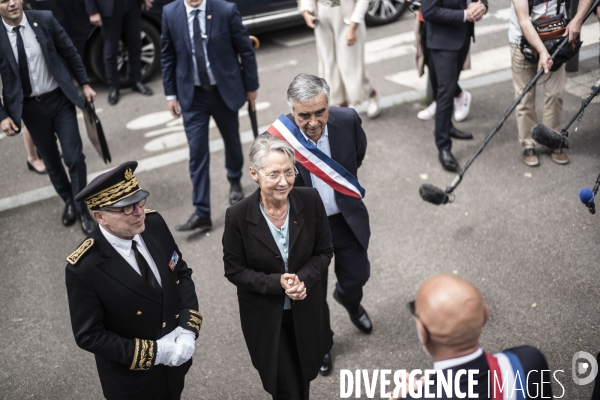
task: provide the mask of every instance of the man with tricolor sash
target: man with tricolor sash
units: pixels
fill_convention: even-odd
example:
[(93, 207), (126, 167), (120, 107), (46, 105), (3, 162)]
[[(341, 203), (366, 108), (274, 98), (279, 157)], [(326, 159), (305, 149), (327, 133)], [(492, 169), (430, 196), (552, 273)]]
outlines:
[[(419, 289), (416, 299), (408, 304), (409, 309), (415, 320), (420, 342), (425, 352), (433, 358), (435, 374), (430, 376), (427, 388), (424, 380), (418, 384), (417, 396), (409, 392), (415, 388), (400, 387), (389, 399), (405, 398), (409, 399), (418, 398), (453, 399), (472, 398), (495, 400), (523, 400), (535, 398), (552, 398), (551, 381), (558, 378), (550, 370), (543, 354), (536, 348), (529, 346), (515, 347), (492, 355), (481, 349), (479, 340), (484, 326), (488, 319), (490, 312), (478, 289), (470, 283), (456, 276), (444, 275), (437, 275), (426, 281)], [(434, 396), (425, 396), (426, 391)]]
[[(371, 320), (361, 304), (363, 288), (370, 276), (370, 265), (367, 252), (370, 235), (369, 216), (362, 199), (366, 193), (357, 180), (357, 171), (364, 159), (367, 143), (366, 135), (361, 125), (361, 119), (353, 108), (329, 107), (330, 89), (325, 80), (314, 75), (300, 74), (294, 78), (287, 91), (287, 101), (292, 113), (287, 116), (283, 115), (268, 129), (269, 133), (285, 140), (295, 148), (298, 173), (294, 186), (315, 187), (322, 198), (328, 216), (335, 256), (335, 272), (338, 280), (333, 295), (334, 299), (348, 311), (352, 323), (364, 333), (369, 334), (372, 330)], [(327, 354), (320, 372), (322, 376), (330, 375), (332, 368), (331, 355)], [(326, 296), (328, 275), (324, 273), (322, 286)]]

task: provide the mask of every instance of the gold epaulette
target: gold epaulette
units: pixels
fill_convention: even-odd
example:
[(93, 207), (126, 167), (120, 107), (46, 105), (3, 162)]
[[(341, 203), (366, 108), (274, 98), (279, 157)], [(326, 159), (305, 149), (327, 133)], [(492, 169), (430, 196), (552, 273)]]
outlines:
[(157, 211), (158, 210), (150, 209), (144, 209), (145, 214), (156, 213)]
[(153, 365), (156, 353), (155, 352), (155, 348), (154, 341), (150, 340), (136, 339), (135, 340), (135, 346), (133, 358), (130, 370), (141, 370), (145, 371), (150, 369)]
[(83, 242), (73, 253), (66, 258), (67, 262), (72, 265), (76, 265), (76, 264), (81, 257), (86, 252), (92, 247), (94, 243), (94, 239), (90, 238), (89, 238)]

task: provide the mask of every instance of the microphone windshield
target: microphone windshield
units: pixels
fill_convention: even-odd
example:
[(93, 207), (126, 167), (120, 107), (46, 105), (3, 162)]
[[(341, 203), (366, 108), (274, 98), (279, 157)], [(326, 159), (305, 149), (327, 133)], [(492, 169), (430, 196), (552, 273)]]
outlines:
[(568, 148), (568, 143), (564, 135), (542, 124), (535, 124), (531, 130), (531, 135), (534, 140), (538, 143), (547, 147), (552, 150), (555, 150), (563, 148)]
[(438, 205), (444, 204), (448, 202), (448, 197), (446, 193), (442, 190), (432, 185), (428, 184), (424, 184), (419, 188), (419, 193), (422, 199), (433, 204)]
[(592, 204), (593, 202), (594, 204), (594, 194), (592, 190), (588, 188), (584, 188), (580, 191), (579, 195), (580, 201), (587, 206)]

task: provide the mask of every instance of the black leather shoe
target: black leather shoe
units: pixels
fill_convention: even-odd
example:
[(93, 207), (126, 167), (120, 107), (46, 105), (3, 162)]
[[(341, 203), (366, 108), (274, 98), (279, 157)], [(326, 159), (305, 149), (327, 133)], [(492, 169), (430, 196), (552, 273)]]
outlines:
[(453, 126), (452, 126), (450, 130), (450, 137), (455, 139), (464, 140), (468, 140), (473, 139), (473, 135), (470, 133), (458, 130), (458, 129)]
[(120, 99), (119, 88), (115, 87), (112, 87), (110, 90), (109, 94), (108, 99), (109, 104), (114, 105), (116, 105)]
[(27, 166), (29, 170), (41, 175), (43, 175), (47, 174), (47, 170), (45, 168), (42, 170), (41, 171), (37, 169), (27, 160)]
[(441, 150), (439, 153), (439, 160), (441, 163), (444, 169), (448, 171), (455, 172), (458, 170), (459, 166), (457, 161), (449, 150)]
[(85, 212), (81, 213), (79, 217), (80, 219), (82, 231), (87, 235), (90, 235), (95, 228), (97, 223), (96, 222), (92, 217), (87, 210)]
[(77, 215), (75, 206), (72, 202), (66, 204), (65, 207), (62, 217), (62, 222), (64, 226), (70, 226), (75, 223)]
[(327, 376), (331, 374), (333, 368), (333, 364), (332, 359), (330, 353), (327, 353), (324, 358), (323, 363), (319, 371), (317, 372), (322, 376)]
[(132, 91), (141, 93), (141, 94), (146, 96), (150, 96), (154, 94), (152, 90), (147, 86), (140, 82), (138, 82), (132, 85)]
[(371, 333), (373, 328), (372, 323), (365, 309), (360, 304), (357, 314), (352, 314), (350, 310), (348, 310), (344, 304), (342, 304), (338, 296), (337, 291), (334, 290), (333, 295), (335, 301), (339, 304), (343, 306), (349, 314), (351, 322), (360, 330), (364, 333), (369, 334)]
[(212, 227), (212, 222), (210, 218), (204, 218), (198, 216), (194, 213), (188, 220), (186, 223), (175, 226), (176, 231), (189, 231), (199, 229), (203, 231), (210, 230)]
[(239, 181), (235, 182), (234, 181), (231, 185), (229, 199), (230, 205), (233, 205), (240, 201), (244, 198), (244, 196), (241, 185)]

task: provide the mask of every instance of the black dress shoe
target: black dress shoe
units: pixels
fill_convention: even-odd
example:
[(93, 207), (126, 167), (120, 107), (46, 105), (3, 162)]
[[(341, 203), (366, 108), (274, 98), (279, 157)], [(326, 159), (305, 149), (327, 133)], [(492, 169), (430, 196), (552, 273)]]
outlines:
[(332, 359), (330, 353), (327, 353), (324, 358), (323, 363), (319, 371), (317, 372), (322, 376), (327, 376), (331, 374), (333, 367)]
[(369, 334), (371, 333), (373, 328), (372, 323), (366, 311), (361, 304), (358, 310), (356, 313), (352, 313), (340, 300), (336, 290), (334, 290), (333, 297), (336, 302), (344, 307), (348, 313), (350, 317), (351, 322), (360, 330), (364, 333)]
[(206, 218), (200, 217), (194, 213), (188, 220), (186, 223), (175, 226), (176, 231), (189, 231), (199, 229), (203, 231), (212, 229), (212, 222), (210, 218)]
[(452, 126), (450, 130), (450, 137), (455, 139), (464, 140), (468, 140), (473, 139), (473, 135), (470, 133), (458, 130), (458, 129), (453, 126)]
[(120, 99), (119, 88), (115, 87), (112, 87), (110, 90), (109, 94), (108, 99), (109, 104), (114, 105), (116, 105)]
[(141, 94), (146, 96), (150, 96), (154, 94), (152, 90), (147, 86), (140, 82), (138, 82), (132, 85), (132, 91), (141, 93)]
[(234, 181), (231, 185), (229, 199), (230, 205), (233, 205), (240, 201), (244, 198), (244, 196), (241, 185), (239, 181), (235, 182)]
[(444, 169), (448, 171), (455, 172), (458, 170), (459, 166), (457, 161), (449, 150), (441, 150), (439, 153), (439, 160), (441, 163)]
[(38, 174), (43, 175), (47, 174), (47, 170), (45, 168), (42, 170), (41, 171), (37, 169), (27, 160), (27, 166), (30, 171), (33, 171), (37, 173)]
[(71, 202), (66, 204), (65, 207), (62, 217), (62, 222), (64, 226), (70, 226), (74, 223), (75, 223), (77, 216), (75, 205)]
[(90, 235), (95, 228), (97, 223), (96, 222), (92, 217), (86, 209), (85, 212), (81, 213), (79, 217), (80, 219), (82, 231), (87, 235)]

